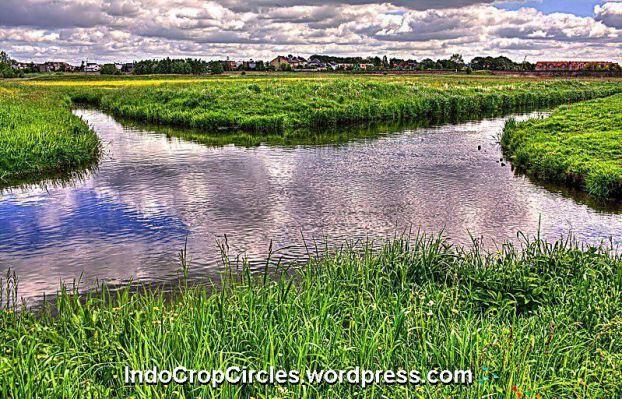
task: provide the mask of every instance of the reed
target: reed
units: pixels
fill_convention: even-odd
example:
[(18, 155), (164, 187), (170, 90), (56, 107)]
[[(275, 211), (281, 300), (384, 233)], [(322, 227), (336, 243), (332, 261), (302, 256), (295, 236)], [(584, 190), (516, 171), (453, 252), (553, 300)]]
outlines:
[(501, 140), (504, 151), (512, 160), (513, 164), (538, 179), (566, 184), (577, 187), (598, 198), (622, 198), (622, 115), (619, 111), (622, 107), (622, 95), (616, 95), (611, 97), (558, 108), (548, 117), (518, 123), (511, 121), (507, 123)]
[(16, 182), (56, 175), (86, 167), (96, 160), (100, 152), (100, 144), (96, 135), (82, 120), (71, 113), (69, 100), (66, 96), (55, 94), (40, 90), (27, 89), (18, 85), (6, 88), (0, 88), (0, 187)]
[(322, 129), (366, 122), (421, 121), (432, 123), (477, 119), (489, 115), (503, 114), (529, 107), (543, 107), (613, 95), (622, 91), (622, 86), (616, 83), (586, 81), (500, 82), (496, 85), (458, 82), (439, 86), (431, 82), (395, 78), (385, 81), (374, 78), (349, 77), (317, 80), (303, 79), (275, 79), (212, 81), (188, 84), (168, 84), (132, 87), (121, 90), (98, 90), (94, 100), (87, 90), (77, 90), (70, 94), (75, 99), (88, 101), (113, 114), (143, 122), (198, 129), (209, 132), (242, 131), (258, 134), (282, 134), (293, 129), (305, 128)]
[[(309, 263), (286, 267), (273, 260), (266, 263), (266, 274), (252, 275), (247, 267), (228, 275), (216, 286), (191, 284), (182, 277), (172, 294), (156, 288), (122, 289), (113, 293), (105, 288), (83, 295), (64, 287), (51, 305), (36, 311), (0, 311), (0, 396), (6, 398), (336, 398), (613, 398), (622, 396), (622, 259), (607, 247), (580, 247), (570, 239), (551, 243), (525, 237), (521, 246), (506, 244), (489, 254), (476, 242), (470, 247), (452, 247), (443, 237), (418, 236), (355, 248), (347, 245), (339, 250), (313, 254)], [(257, 369), (344, 369), (358, 367), (373, 369), (472, 369), (476, 379), (472, 386), (423, 386), (376, 385), (363, 389), (342, 384), (306, 386), (225, 385), (217, 389), (198, 385), (123, 385), (123, 368), (147, 369), (153, 367), (172, 368), (178, 365), (200, 369), (223, 369), (233, 365)], [(235, 269), (228, 262), (224, 270)]]

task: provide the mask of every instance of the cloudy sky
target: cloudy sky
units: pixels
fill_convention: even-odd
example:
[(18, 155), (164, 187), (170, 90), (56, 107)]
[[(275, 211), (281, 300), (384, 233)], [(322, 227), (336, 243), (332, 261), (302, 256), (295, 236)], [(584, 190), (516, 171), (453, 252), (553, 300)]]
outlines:
[(359, 0), (117, 0), (1, 0), (0, 17), (0, 48), (19, 60), (63, 60), (77, 63), (85, 59), (98, 62), (119, 61), (156, 57), (242, 58), (269, 59), (278, 54), (384, 55), (408, 58), (439, 58), (460, 52), (467, 60), (477, 55), (505, 55), (515, 60), (574, 59), (622, 61), (622, 0), (526, 0), (510, 1), (488, 0), (392, 0), (381, 1)]

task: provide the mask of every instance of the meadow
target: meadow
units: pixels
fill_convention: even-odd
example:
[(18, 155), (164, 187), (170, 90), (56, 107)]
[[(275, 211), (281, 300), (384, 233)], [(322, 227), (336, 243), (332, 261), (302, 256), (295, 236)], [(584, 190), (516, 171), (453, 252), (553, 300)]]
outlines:
[(622, 198), (622, 113), (622, 95), (616, 95), (611, 97), (560, 107), (551, 116), (544, 119), (536, 119), (518, 123), (511, 121), (506, 125), (501, 142), (505, 152), (510, 156), (514, 165), (539, 179), (576, 186), (593, 196), (603, 198)]
[[(380, 398), (505, 398), (509, 399), (614, 398), (622, 394), (622, 259), (605, 247), (579, 247), (570, 240), (547, 243), (536, 238), (524, 239), (522, 246), (504, 245), (492, 254), (484, 251), (476, 241), (471, 247), (453, 247), (442, 237), (419, 236), (355, 248), (346, 246), (337, 251), (312, 253), (309, 263), (286, 267), (271, 259), (262, 274), (253, 276), (245, 266), (226, 262), (225, 270), (231, 270), (218, 285), (189, 285), (184, 276), (190, 266), (187, 254), (182, 251), (179, 282), (169, 294), (155, 288), (126, 288), (113, 292), (105, 288), (81, 296), (67, 287), (46, 307), (33, 311), (12, 307), (13, 277), (3, 284), (5, 310), (0, 312), (0, 397), (12, 398), (320, 398), (351, 397)], [(134, 369), (173, 368), (178, 365), (198, 369), (225, 369), (230, 366), (294, 370), (355, 368), (397, 370), (466, 369), (475, 373), (472, 385), (373, 385), (363, 389), (345, 384), (291, 385), (224, 385), (217, 389), (200, 385), (124, 385), (124, 366)]]
[(70, 100), (63, 95), (11, 85), (0, 87), (0, 186), (55, 175), (62, 172), (79, 170), (95, 163), (100, 152), (100, 143), (95, 133), (82, 121), (71, 113)]
[(323, 144), (347, 140), (357, 135), (356, 128), (364, 126), (360, 133), (366, 137), (374, 137), (386, 130), (383, 126), (399, 123), (429, 124), (462, 121), (608, 96), (622, 92), (622, 85), (619, 81), (591, 80), (542, 80), (529, 78), (453, 75), (431, 76), (375, 76), (315, 74), (251, 74), (202, 77), (174, 76), (109, 77), (76, 75), (42, 76), (0, 84), (0, 100), (3, 106), (0, 117), (0, 186), (79, 170), (96, 160), (99, 150), (98, 137), (71, 113), (69, 108), (77, 104), (93, 106), (130, 121), (179, 128), (169, 134), (211, 145), (236, 144), (243, 145), (276, 144), (280, 145)]
[(114, 115), (142, 122), (196, 129), (213, 133), (245, 132), (255, 134), (284, 134), (300, 129), (318, 130), (372, 122), (423, 121), (430, 123), (454, 122), (502, 114), (526, 108), (543, 107), (607, 96), (622, 91), (622, 85), (617, 83), (590, 81), (525, 81), (508, 79), (454, 78), (420, 79), (408, 77), (387, 77), (331, 76), (316, 78), (311, 76), (272, 78), (268, 76), (260, 78), (216, 78), (190, 83), (184, 81), (134, 87), (130, 84), (122, 89), (107, 88), (100, 86), (68, 86), (63, 88), (74, 101), (93, 105)]

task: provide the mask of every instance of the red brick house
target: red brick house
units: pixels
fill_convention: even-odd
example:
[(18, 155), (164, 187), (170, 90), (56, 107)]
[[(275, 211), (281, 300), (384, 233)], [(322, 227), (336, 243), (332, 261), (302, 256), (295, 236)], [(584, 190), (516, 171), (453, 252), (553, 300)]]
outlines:
[(610, 70), (614, 64), (613, 62), (597, 61), (558, 61), (556, 62), (542, 61), (536, 63), (535, 71), (582, 71), (605, 70)]
[(276, 70), (281, 69), (282, 64), (290, 65), (292, 69), (299, 68), (303, 67), (307, 65), (307, 60), (302, 57), (289, 55), (286, 57), (282, 56), (278, 56), (270, 62), (270, 65), (276, 69)]

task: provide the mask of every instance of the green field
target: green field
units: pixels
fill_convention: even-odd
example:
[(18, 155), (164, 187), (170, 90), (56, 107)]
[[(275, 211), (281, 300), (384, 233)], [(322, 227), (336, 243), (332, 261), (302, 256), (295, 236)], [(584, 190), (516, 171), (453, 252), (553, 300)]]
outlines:
[(622, 94), (610, 97), (562, 107), (556, 110), (550, 117), (518, 123), (511, 122), (506, 126), (502, 139), (503, 150), (511, 157), (513, 164), (539, 179), (567, 184), (579, 187), (595, 197), (612, 198), (622, 198)]
[(316, 78), (245, 78), (222, 80), (213, 80), (133, 87), (129, 85), (121, 90), (110, 90), (79, 87), (68, 88), (69, 95), (76, 101), (87, 102), (115, 115), (143, 122), (198, 129), (208, 132), (248, 132), (256, 134), (286, 134), (299, 129), (325, 129), (366, 122), (408, 121), (412, 120), (436, 123), (466, 120), (502, 114), (526, 108), (542, 107), (606, 96), (622, 91), (622, 86), (616, 83), (564, 81), (532, 81), (476, 79), (433, 80), (404, 77), (361, 77), (352, 76)]
[(79, 170), (93, 163), (98, 157), (100, 150), (100, 143), (95, 133), (82, 121), (71, 113), (69, 100), (66, 96), (45, 91), (15, 86), (0, 87), (0, 186), (56, 175), (63, 172)]
[[(409, 244), (399, 240), (363, 252), (349, 249), (320, 255), (316, 260), (289, 271), (271, 265), (269, 278), (244, 273), (217, 286), (187, 286), (182, 277), (174, 295), (147, 288), (138, 294), (127, 288), (113, 295), (106, 291), (81, 296), (63, 293), (56, 300), (55, 305), (36, 312), (0, 311), (0, 397), (7, 398), (326, 398), (349, 397), (384, 398), (614, 398), (622, 396), (622, 259), (603, 248), (580, 248), (566, 241), (549, 244), (538, 240), (526, 241), (521, 248), (508, 245), (489, 255), (476, 246), (467, 249), (451, 247), (443, 238), (417, 237)], [(124, 367), (146, 370), (156, 365), (162, 369), (180, 366), (197, 369), (225, 369), (230, 366), (292, 370), (361, 368), (375, 370), (417, 369), (424, 373), (433, 368), (473, 370), (473, 385), (373, 385), (364, 390), (344, 384), (266, 386), (225, 384), (218, 389), (199, 385), (123, 385)]]
[(374, 137), (386, 130), (386, 126), (406, 122), (420, 124), (455, 122), (607, 96), (622, 92), (622, 83), (615, 80), (541, 80), (530, 78), (452, 75), (432, 76), (381, 76), (302, 74), (250, 74), (208, 77), (169, 76), (127, 77), (50, 76), (0, 83), (0, 101), (3, 106), (0, 115), (0, 185), (5, 186), (24, 180), (33, 180), (82, 168), (96, 160), (99, 147), (96, 136), (69, 111), (69, 105), (79, 103), (91, 105), (135, 123), (148, 123), (170, 128), (168, 134), (211, 145), (235, 144), (256, 145), (263, 143), (284, 145), (332, 143), (347, 140), (360, 134), (366, 137)]

